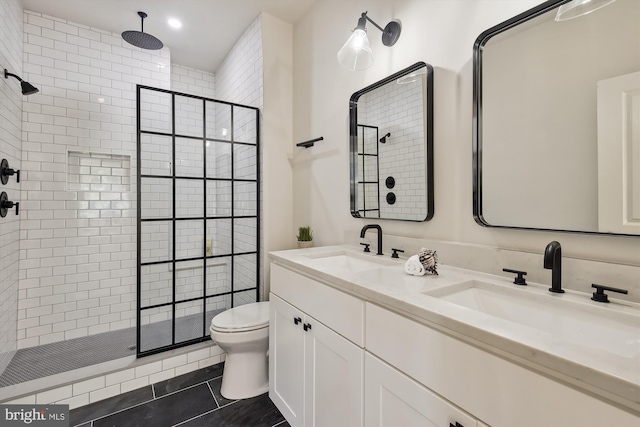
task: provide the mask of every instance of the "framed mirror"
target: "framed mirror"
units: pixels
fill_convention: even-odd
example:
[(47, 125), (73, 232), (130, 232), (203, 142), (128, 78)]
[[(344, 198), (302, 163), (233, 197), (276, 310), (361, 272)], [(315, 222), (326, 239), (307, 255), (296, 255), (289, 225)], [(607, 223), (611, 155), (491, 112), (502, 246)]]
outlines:
[(360, 218), (390, 219), (409, 221), (426, 221), (432, 219), (434, 212), (433, 181), (433, 67), (423, 62), (419, 62), (353, 94), (350, 100), (350, 155), (351, 211), (353, 217)]
[(474, 48), (474, 116), (473, 127), (474, 181), (474, 217), (479, 224), (486, 226), (636, 236), (640, 235), (640, 2), (636, 0), (616, 0), (592, 12), (569, 19), (557, 18), (560, 8), (579, 11), (582, 6), (567, 0), (552, 0), (483, 32), (477, 39)]

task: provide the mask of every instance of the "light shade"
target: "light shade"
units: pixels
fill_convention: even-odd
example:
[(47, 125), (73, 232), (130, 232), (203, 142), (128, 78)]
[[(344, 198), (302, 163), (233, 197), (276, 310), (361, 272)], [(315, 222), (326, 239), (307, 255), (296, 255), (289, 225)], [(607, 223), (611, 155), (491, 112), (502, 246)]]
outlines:
[(363, 70), (372, 66), (374, 61), (373, 55), (367, 35), (366, 30), (361, 28), (356, 28), (337, 54), (338, 62), (344, 67), (354, 71)]
[(564, 4), (559, 8), (555, 18), (556, 21), (564, 21), (588, 14), (605, 6), (616, 1), (614, 0), (573, 0)]

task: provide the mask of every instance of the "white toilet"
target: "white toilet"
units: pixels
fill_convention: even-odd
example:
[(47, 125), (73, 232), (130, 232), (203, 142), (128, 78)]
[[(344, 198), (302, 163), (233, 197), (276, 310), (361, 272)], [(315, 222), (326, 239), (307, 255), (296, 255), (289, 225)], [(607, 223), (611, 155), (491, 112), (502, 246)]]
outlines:
[(226, 356), (221, 389), (221, 394), (228, 399), (242, 399), (256, 396), (268, 391), (268, 362), (269, 302), (258, 302), (235, 307), (227, 310), (215, 316), (211, 322), (210, 331), (212, 340), (218, 344), (220, 348), (226, 351)]

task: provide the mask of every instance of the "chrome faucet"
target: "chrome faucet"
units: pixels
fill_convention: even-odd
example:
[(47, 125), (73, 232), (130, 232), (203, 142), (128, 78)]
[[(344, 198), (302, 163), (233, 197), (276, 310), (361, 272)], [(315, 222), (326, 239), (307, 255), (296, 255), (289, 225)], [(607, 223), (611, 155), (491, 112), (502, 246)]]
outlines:
[(363, 238), (365, 237), (365, 234), (368, 229), (374, 228), (376, 229), (378, 233), (377, 240), (377, 255), (383, 255), (382, 250), (382, 230), (380, 226), (376, 224), (367, 224), (362, 228), (360, 233), (360, 237)]
[(559, 293), (564, 293), (561, 284), (561, 263), (562, 255), (560, 242), (552, 241), (545, 247), (543, 266), (546, 269), (552, 269), (552, 287), (548, 289), (550, 292)]

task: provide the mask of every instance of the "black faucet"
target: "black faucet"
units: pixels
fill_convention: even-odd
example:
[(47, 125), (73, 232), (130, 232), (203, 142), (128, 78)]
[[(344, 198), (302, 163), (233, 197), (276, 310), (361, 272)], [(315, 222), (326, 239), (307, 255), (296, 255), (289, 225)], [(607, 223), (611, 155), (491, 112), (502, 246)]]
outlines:
[(561, 286), (561, 260), (562, 256), (560, 243), (556, 241), (552, 241), (545, 247), (543, 268), (552, 270), (552, 287), (548, 289), (550, 292), (559, 293), (565, 293)]
[(364, 238), (367, 230), (373, 228), (377, 229), (378, 234), (377, 239), (378, 237), (377, 248), (377, 255), (383, 255), (382, 250), (382, 230), (380, 226), (376, 224), (367, 224), (361, 229), (360, 238)]

